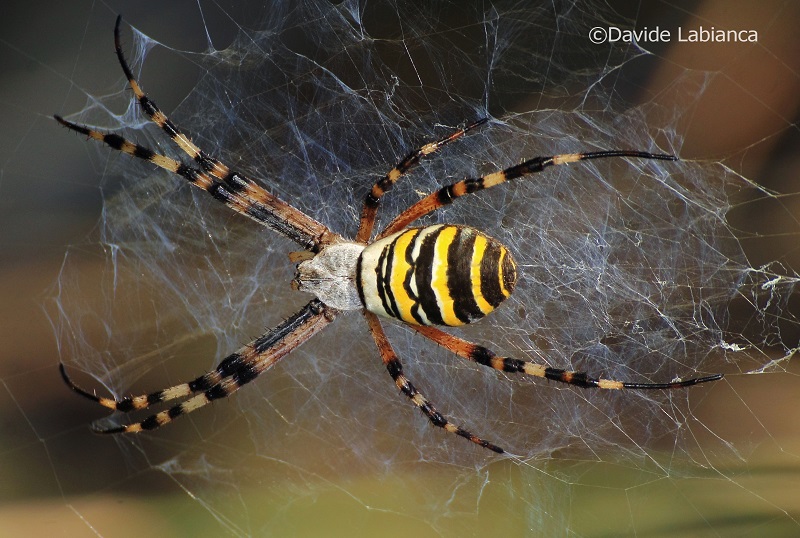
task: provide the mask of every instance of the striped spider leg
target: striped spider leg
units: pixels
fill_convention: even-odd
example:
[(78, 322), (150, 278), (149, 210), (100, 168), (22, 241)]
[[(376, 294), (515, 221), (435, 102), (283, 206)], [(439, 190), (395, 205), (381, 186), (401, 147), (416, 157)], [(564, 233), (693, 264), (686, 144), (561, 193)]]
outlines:
[(424, 157), (433, 154), (447, 144), (460, 138), (469, 131), (486, 123), (489, 118), (482, 118), (451, 134), (442, 138), (437, 141), (426, 144), (410, 153), (382, 178), (374, 184), (370, 192), (365, 198), (363, 205), (359, 228), (355, 240), (359, 242), (368, 242), (371, 236), (381, 198), (393, 187), (395, 183)]
[(204, 152), (185, 135), (178, 128), (141, 89), (124, 56), (121, 46), (120, 32), (121, 16), (117, 17), (114, 30), (115, 50), (120, 65), (138, 102), (145, 114), (169, 136), (194, 162), (192, 166), (156, 153), (150, 149), (129, 141), (115, 133), (105, 133), (68, 121), (57, 115), (55, 119), (61, 124), (72, 130), (104, 143), (114, 149), (141, 159), (181, 176), (192, 184), (203, 190), (232, 209), (290, 238), (311, 252), (317, 252), (325, 245), (342, 239), (322, 224), (273, 195), (249, 178), (236, 171), (232, 170), (220, 161)]
[(465, 179), (446, 186), (420, 200), (402, 212), (379, 233), (378, 238), (385, 237), (405, 228), (414, 221), (446, 205), (453, 203), (457, 198), (483, 190), (521, 177), (540, 172), (551, 166), (560, 165), (586, 160), (619, 157), (631, 157), (648, 159), (673, 161), (677, 160), (676, 156), (664, 154), (655, 154), (641, 151), (611, 150), (607, 151), (555, 155), (547, 157), (535, 157), (519, 164), (478, 178)]
[(595, 388), (616, 390), (623, 389), (652, 390), (661, 390), (683, 388), (698, 384), (721, 379), (723, 374), (715, 374), (702, 377), (663, 383), (636, 383), (592, 377), (585, 372), (570, 371), (546, 366), (529, 361), (506, 357), (497, 356), (494, 352), (487, 348), (449, 334), (432, 326), (412, 326), (417, 332), (459, 356), (471, 361), (493, 369), (509, 373), (519, 373), (574, 385), (584, 388)]
[(144, 410), (155, 404), (182, 398), (188, 398), (180, 403), (137, 422), (116, 427), (92, 428), (98, 434), (132, 433), (159, 428), (179, 417), (194, 411), (218, 399), (225, 398), (257, 377), (285, 356), (326, 327), (333, 321), (338, 312), (315, 299), (282, 323), (223, 359), (216, 368), (193, 380), (149, 394), (115, 399), (100, 397), (77, 386), (67, 374), (64, 365), (60, 365), (61, 375), (69, 387), (82, 396), (110, 409), (125, 412)]
[(451, 423), (440, 413), (426, 397), (417, 390), (413, 383), (405, 376), (401, 362), (395, 353), (384, 332), (381, 323), (376, 315), (364, 309), (364, 315), (368, 323), (369, 329), (375, 341), (384, 365), (388, 370), (398, 389), (410, 399), (418, 407), (434, 426), (439, 427), (450, 433), (460, 436), (480, 446), (498, 453), (505, 453), (502, 448), (479, 437), (462, 428)]

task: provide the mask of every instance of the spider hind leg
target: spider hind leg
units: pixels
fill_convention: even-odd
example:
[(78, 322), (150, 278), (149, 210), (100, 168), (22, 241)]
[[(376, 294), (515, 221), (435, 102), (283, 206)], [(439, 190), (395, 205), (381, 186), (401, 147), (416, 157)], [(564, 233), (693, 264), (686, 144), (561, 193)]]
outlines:
[(412, 326), (418, 333), (463, 358), (493, 369), (509, 373), (519, 373), (547, 379), (584, 388), (594, 388), (616, 390), (624, 389), (643, 390), (666, 390), (683, 388), (699, 384), (718, 380), (723, 378), (723, 374), (716, 374), (695, 378), (663, 383), (639, 383), (591, 377), (585, 372), (572, 371), (554, 368), (529, 361), (499, 356), (487, 348), (449, 334), (437, 328), (430, 326)]
[(409, 398), (414, 405), (418, 407), (434, 426), (441, 428), (448, 432), (464, 438), (484, 448), (500, 454), (506, 453), (504, 449), (448, 421), (423, 394), (422, 395), (404, 374), (402, 364), (395, 353), (384, 332), (380, 322), (376, 315), (364, 309), (364, 315), (367, 320), (370, 331), (381, 355), (384, 364), (399, 390)]
[(577, 153), (535, 157), (513, 166), (486, 175), (478, 178), (470, 178), (445, 186), (416, 202), (394, 218), (378, 235), (379, 239), (392, 234), (408, 226), (414, 221), (444, 206), (452, 203), (460, 197), (487, 189), (521, 177), (541, 172), (550, 166), (567, 164), (587, 160), (622, 157), (669, 161), (676, 161), (677, 157), (665, 154), (657, 154), (633, 150), (610, 150), (605, 151)]

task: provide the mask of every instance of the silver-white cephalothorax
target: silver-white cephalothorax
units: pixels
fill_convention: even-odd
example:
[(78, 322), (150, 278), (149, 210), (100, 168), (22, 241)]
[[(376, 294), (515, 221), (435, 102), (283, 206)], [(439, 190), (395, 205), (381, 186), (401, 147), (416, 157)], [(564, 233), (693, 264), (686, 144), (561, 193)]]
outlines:
[(359, 296), (356, 285), (358, 261), (365, 245), (349, 242), (341, 242), (327, 246), (312, 258), (301, 262), (297, 267), (297, 271), (293, 285), (297, 290), (305, 291), (314, 295), (326, 305), (339, 310), (355, 310), (363, 308), (363, 304)]

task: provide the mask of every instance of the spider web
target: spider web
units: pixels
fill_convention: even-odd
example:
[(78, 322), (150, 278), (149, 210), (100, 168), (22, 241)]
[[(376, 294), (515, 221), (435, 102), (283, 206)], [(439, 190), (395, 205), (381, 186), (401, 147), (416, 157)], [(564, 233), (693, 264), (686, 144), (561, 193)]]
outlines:
[[(57, 280), (41, 299), (56, 337), (45, 361), (20, 368), (18, 354), (2, 374), (5, 399), (21, 418), (7, 450), (10, 467), (40, 466), (64, 525), (105, 536), (150, 533), (261, 535), (360, 533), (596, 535), (691, 532), (797, 533), (798, 509), (791, 495), (797, 464), (798, 429), (785, 419), (797, 391), (791, 358), (798, 340), (796, 186), (787, 182), (797, 168), (796, 101), (799, 77), (786, 38), (797, 7), (777, 0), (756, 14), (701, 4), (690, 12), (669, 3), (652, 12), (628, 3), (438, 2), (421, 10), (411, 3), (344, 1), (224, 8), (215, 3), (175, 4), (158, 19), (125, 6), (124, 48), (142, 86), (200, 147), (265, 184), (269, 190), (348, 238), (355, 234), (362, 200), (374, 181), (411, 150), (480, 117), (489, 123), (425, 161), (384, 198), (377, 227), (440, 185), (503, 168), (535, 155), (626, 148), (676, 154), (681, 161), (605, 160), (559, 167), (461, 200), (422, 221), (470, 224), (507, 244), (520, 266), (514, 296), (484, 321), (452, 332), (511, 356), (627, 381), (658, 382), (723, 372), (726, 380), (676, 392), (590, 391), (489, 371), (452, 356), (395, 322), (385, 327), (409, 377), (450, 419), (513, 453), (504, 459), (435, 429), (394, 389), (359, 314), (348, 314), (235, 395), (151, 434), (113, 438), (90, 436), (86, 423), (119, 424), (125, 416), (102, 417), (102, 410), (67, 393), (56, 378), (54, 354), (67, 364), (81, 385), (121, 396), (148, 392), (196, 377), (238, 347), (298, 310), (309, 298), (290, 290), (292, 243), (238, 216), (171, 175), (63, 132), (46, 121), (3, 159), (4, 178), (25, 172), (41, 185), (57, 176), (58, 208), (92, 197), (102, 209), (96, 228), (77, 231), (50, 268)], [(87, 6), (61, 33), (72, 38), (67, 59), (52, 63), (63, 93), (46, 104), (76, 121), (119, 133), (172, 157), (182, 156), (134, 103), (109, 48), (116, 4)], [(591, 44), (591, 28), (654, 28), (671, 29), (672, 42)], [(702, 27), (757, 29), (759, 43), (677, 43), (676, 32)], [(25, 144), (43, 155), (42, 140), (65, 145), (52, 168), (23, 158)], [(3, 41), (23, 61), (40, 57), (31, 44)], [(33, 258), (36, 235), (7, 249)], [(28, 200), (5, 182), (0, 185), (17, 205)], [(11, 109), (35, 117), (15, 95)], [(57, 218), (44, 217), (45, 229), (59, 226)]]

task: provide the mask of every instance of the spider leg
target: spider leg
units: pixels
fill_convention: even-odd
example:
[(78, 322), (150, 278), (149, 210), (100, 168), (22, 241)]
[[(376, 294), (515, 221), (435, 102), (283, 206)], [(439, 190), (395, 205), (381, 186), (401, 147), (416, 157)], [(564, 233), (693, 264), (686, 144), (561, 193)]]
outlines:
[(390, 344), (376, 315), (364, 310), (364, 315), (368, 323), (369, 329), (378, 348), (383, 362), (400, 391), (411, 399), (412, 403), (418, 407), (434, 426), (442, 428), (446, 431), (465, 438), (478, 445), (498, 453), (505, 453), (503, 449), (451, 423), (440, 413), (426, 397), (422, 395), (404, 374), (402, 365)]
[(142, 421), (116, 427), (94, 429), (98, 433), (131, 433), (158, 428), (215, 400), (227, 397), (247, 383), (253, 380), (283, 357), (330, 324), (338, 312), (325, 306), (319, 299), (314, 299), (298, 312), (273, 329), (264, 334), (227, 357), (214, 369), (190, 382), (181, 384), (147, 395), (129, 397), (118, 400), (100, 397), (77, 386), (68, 376), (63, 364), (59, 365), (61, 374), (68, 386), (82, 396), (110, 409), (126, 412), (145, 409), (154, 404), (183, 397), (194, 395), (181, 403), (146, 418)]
[(512, 373), (520, 373), (578, 386), (583, 388), (655, 390), (677, 389), (721, 379), (724, 374), (719, 374), (667, 383), (636, 383), (591, 377), (586, 373), (553, 368), (544, 365), (518, 359), (497, 356), (494, 352), (484, 347), (454, 336), (431, 326), (410, 326), (422, 335), (461, 357), (477, 363), (500, 371)]
[(63, 126), (105, 144), (114, 149), (149, 162), (184, 178), (193, 185), (205, 191), (235, 211), (294, 240), (310, 250), (316, 250), (315, 245), (322, 245), (330, 242), (335, 235), (320, 223), (318, 229), (312, 228), (299, 229), (293, 222), (294, 214), (303, 214), (291, 206), (275, 198), (268, 202), (263, 199), (245, 195), (234, 185), (221, 182), (200, 169), (159, 154), (148, 148), (129, 141), (117, 134), (98, 131), (66, 120), (56, 114), (55, 119)]
[(466, 179), (444, 187), (422, 199), (408, 208), (400, 214), (378, 235), (377, 239), (385, 237), (405, 228), (413, 221), (451, 203), (459, 197), (486, 189), (520, 177), (540, 172), (551, 166), (571, 163), (586, 160), (617, 157), (631, 157), (649, 159), (676, 161), (676, 157), (671, 155), (650, 153), (639, 151), (613, 150), (609, 151), (555, 155), (547, 157), (536, 157), (511, 167), (477, 178)]
[(176, 161), (166, 158), (156, 159), (153, 152), (139, 146), (123, 143), (124, 139), (112, 134), (97, 136), (98, 132), (55, 117), (61, 124), (91, 137), (105, 142), (112, 147), (151, 162), (185, 177), (204, 190), (233, 209), (290, 238), (308, 250), (316, 252), (327, 243), (334, 242), (338, 237), (317, 221), (273, 195), (249, 178), (229, 168), (221, 162), (205, 153), (180, 131), (141, 89), (125, 59), (120, 42), (121, 16), (117, 18), (114, 32), (116, 53), (121, 66), (137, 99), (147, 116), (156, 124), (188, 155), (192, 158), (206, 177), (203, 181), (194, 181), (180, 172), (184, 171)]
[(372, 233), (377, 212), (382, 196), (391, 189), (397, 181), (424, 157), (432, 154), (451, 142), (460, 138), (469, 131), (487, 122), (489, 118), (482, 118), (451, 134), (442, 138), (437, 141), (426, 144), (410, 153), (382, 178), (374, 184), (370, 192), (365, 198), (361, 215), (359, 229), (355, 238), (356, 242), (367, 243)]

